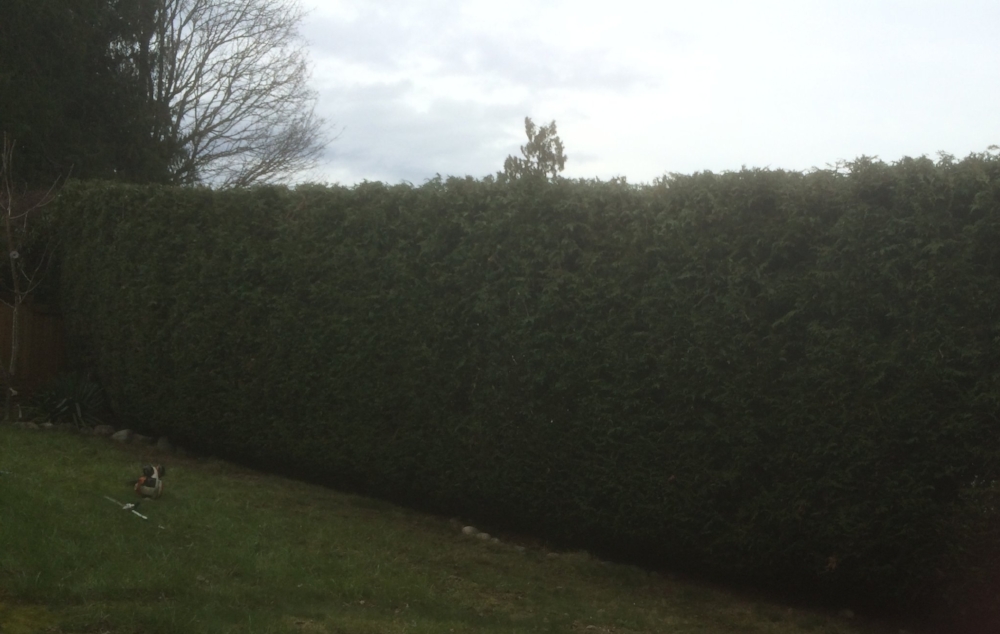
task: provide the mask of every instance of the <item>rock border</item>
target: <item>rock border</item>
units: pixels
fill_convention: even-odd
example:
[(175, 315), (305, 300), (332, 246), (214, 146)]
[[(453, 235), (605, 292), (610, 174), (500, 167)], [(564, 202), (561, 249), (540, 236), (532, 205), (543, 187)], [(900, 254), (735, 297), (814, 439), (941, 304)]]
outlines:
[(167, 452), (177, 453), (182, 455), (187, 453), (181, 448), (173, 444), (166, 435), (158, 437), (139, 434), (128, 428), (116, 430), (111, 425), (101, 424), (91, 427), (81, 427), (68, 423), (55, 424), (50, 422), (38, 423), (30, 421), (17, 421), (9, 424), (12, 428), (39, 430), (50, 430), (104, 437), (125, 444), (139, 444), (156, 447), (156, 449)]

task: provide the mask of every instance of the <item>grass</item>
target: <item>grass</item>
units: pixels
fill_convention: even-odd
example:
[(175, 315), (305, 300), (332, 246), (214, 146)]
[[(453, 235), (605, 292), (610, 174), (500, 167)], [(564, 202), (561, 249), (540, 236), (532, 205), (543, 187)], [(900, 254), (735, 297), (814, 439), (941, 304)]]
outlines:
[[(582, 552), (552, 554), (538, 546), (520, 547), (511, 538), (497, 544), (463, 535), (456, 521), (419, 513), (374, 500), (241, 468), (219, 460), (166, 455), (149, 446), (120, 445), (106, 439), (49, 431), (23, 430), (0, 426), (0, 633), (212, 633), (238, 632), (337, 633), (500, 633), (541, 632), (587, 634), (681, 633), (856, 634), (896, 631), (829, 613), (792, 608), (632, 567), (602, 562)], [(145, 521), (103, 498), (136, 501), (127, 481), (138, 477), (142, 462), (156, 460), (168, 465), (164, 497), (140, 504)]]

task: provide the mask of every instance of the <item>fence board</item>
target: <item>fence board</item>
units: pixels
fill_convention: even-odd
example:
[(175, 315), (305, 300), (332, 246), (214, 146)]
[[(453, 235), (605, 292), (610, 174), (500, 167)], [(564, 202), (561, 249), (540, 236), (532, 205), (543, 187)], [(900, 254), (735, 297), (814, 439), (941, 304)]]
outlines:
[[(30, 303), (22, 304), (19, 314), (21, 325), (19, 360), (15, 376), (15, 387), (23, 396), (31, 393), (51, 380), (65, 367), (66, 355), (62, 316), (46, 306)], [(12, 329), (12, 308), (4, 303), (0, 303), (0, 361), (6, 367), (9, 363), (11, 351)]]

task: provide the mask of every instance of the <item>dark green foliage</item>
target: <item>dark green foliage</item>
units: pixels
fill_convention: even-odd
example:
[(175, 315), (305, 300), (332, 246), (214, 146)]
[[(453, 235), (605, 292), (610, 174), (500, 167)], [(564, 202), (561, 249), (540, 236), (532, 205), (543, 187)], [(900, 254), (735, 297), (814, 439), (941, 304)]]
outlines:
[(72, 423), (79, 427), (102, 425), (101, 415), (105, 406), (103, 391), (98, 383), (84, 373), (73, 372), (59, 375), (33, 397), (33, 403), (42, 420), (55, 423)]
[(162, 182), (167, 178), (172, 148), (148, 135), (154, 116), (144, 98), (144, 85), (132, 74), (129, 62), (130, 49), (138, 45), (135, 39), (136, 20), (134, 0), (5, 0), (0, 17), (0, 126), (0, 132), (19, 144), (14, 176), (15, 184), (46, 188), (58, 177), (97, 178)]
[(792, 173), (762, 170), (666, 177), (650, 186), (546, 179), (434, 180), (419, 188), (368, 183), (352, 188), (259, 189), (227, 192), (95, 185), (63, 193), (62, 303), (79, 350), (97, 369), (117, 414), (137, 428), (164, 433), (205, 450), (573, 542), (752, 583), (805, 588), (868, 606), (923, 606), (995, 620), (998, 526), (995, 479), (1000, 481), (1000, 157), (989, 154), (954, 160), (907, 159), (893, 166), (862, 158), (839, 172)]

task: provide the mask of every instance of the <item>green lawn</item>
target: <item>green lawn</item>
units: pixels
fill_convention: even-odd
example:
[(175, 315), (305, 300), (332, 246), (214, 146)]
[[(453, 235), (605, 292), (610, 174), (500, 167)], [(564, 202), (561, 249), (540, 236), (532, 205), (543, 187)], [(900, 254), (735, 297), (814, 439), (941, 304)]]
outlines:
[[(826, 613), (792, 608), (623, 565), (605, 563), (582, 552), (555, 554), (510, 538), (496, 544), (461, 534), (461, 524), (369, 499), (241, 468), (218, 460), (171, 456), (146, 446), (115, 444), (111, 440), (52, 431), (23, 430), (0, 426), (0, 633), (222, 633), (227, 632), (354, 633), (545, 632), (588, 633), (774, 633), (858, 634), (897, 631)], [(154, 460), (168, 465), (164, 497), (139, 505), (148, 522), (118, 507), (103, 496), (129, 502), (137, 500), (126, 481), (139, 477), (141, 462)]]

